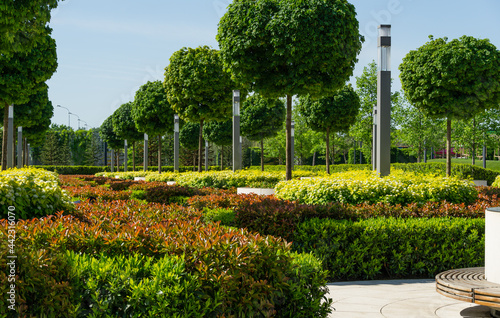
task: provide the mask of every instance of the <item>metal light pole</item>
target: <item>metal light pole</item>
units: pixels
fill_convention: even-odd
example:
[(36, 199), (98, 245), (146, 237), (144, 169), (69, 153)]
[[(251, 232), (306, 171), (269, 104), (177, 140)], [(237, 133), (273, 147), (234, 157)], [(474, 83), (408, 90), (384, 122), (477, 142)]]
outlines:
[(124, 140), (124, 172), (127, 172), (128, 170), (128, 144), (127, 140)]
[[(294, 141), (295, 125), (295, 121), (291, 121), (291, 160), (292, 170), (294, 170)], [(328, 154), (327, 155), (328, 157)]]
[(27, 164), (28, 166), (32, 165), (31, 150), (30, 144), (28, 142), (27, 147)]
[(208, 149), (209, 145), (208, 141), (205, 141), (205, 170), (207, 173), (208, 169)]
[(144, 137), (144, 152), (143, 163), (144, 171), (146, 172), (148, 168), (148, 136), (145, 132)]
[(77, 114), (71, 112), (68, 114), (76, 116), (78, 119), (78, 131), (80, 128), (80, 124), (79, 126), (80, 118)]
[(233, 172), (237, 171), (242, 169), (242, 149), (240, 139), (240, 90), (233, 90)]
[(70, 115), (71, 113), (68, 108), (65, 107), (60, 105), (57, 105), (57, 107), (63, 108), (67, 110), (68, 114), (68, 127), (72, 127), (70, 125)]
[(180, 132), (179, 125), (179, 117), (176, 113), (174, 116), (174, 171), (179, 171), (179, 130)]
[(376, 157), (377, 149), (377, 137), (376, 139), (377, 133), (377, 107), (378, 106), (374, 105), (373, 110), (373, 122), (372, 141), (372, 170), (376, 171), (377, 170), (376, 165), (376, 161), (377, 155)]
[[(86, 129), (88, 129), (88, 125), (86, 121), (79, 119), (77, 120), (80, 122), (84, 122), (86, 127)], [(80, 128), (80, 125), (79, 126)]]
[(8, 121), (7, 142), (7, 169), (15, 167), (14, 166), (14, 161), (13, 163), (14, 155), (13, 142), (14, 124), (14, 107), (15, 106), (11, 105), (8, 108)]
[(22, 127), (18, 127), (18, 131), (17, 150), (17, 168), (22, 168), (23, 166), (23, 155), (22, 157), (23, 151), (22, 132)]
[(376, 171), (382, 176), (386, 176), (390, 174), (390, 147), (391, 143), (390, 138), (391, 99), (391, 72), (390, 67), (391, 45), (391, 25), (379, 25), (378, 53), (378, 66), (377, 95), (376, 140)]

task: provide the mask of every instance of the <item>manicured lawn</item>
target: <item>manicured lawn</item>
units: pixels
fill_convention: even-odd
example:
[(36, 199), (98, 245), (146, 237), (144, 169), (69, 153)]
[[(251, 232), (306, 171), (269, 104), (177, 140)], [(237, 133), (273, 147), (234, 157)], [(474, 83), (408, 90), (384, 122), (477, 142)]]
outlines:
[[(486, 160), (486, 168), (491, 170), (500, 171), (500, 161), (496, 160)], [(452, 164), (456, 163), (457, 164), (472, 164), (472, 159), (453, 159), (452, 157)], [(431, 159), (433, 160), (428, 160), (428, 162), (446, 162), (446, 159)], [(478, 159), (476, 159), (475, 165), (478, 166), (482, 167), (483, 165), (483, 161)]]

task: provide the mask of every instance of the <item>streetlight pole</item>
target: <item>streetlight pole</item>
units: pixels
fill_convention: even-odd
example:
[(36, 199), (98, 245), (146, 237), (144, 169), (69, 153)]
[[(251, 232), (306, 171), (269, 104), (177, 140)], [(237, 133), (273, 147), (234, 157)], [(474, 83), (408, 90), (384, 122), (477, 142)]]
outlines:
[(14, 166), (14, 151), (13, 147), (14, 141), (13, 137), (14, 131), (14, 107), (15, 106), (11, 105), (8, 108), (8, 119), (7, 140), (7, 169), (15, 167)]
[(80, 118), (77, 114), (73, 113), (70, 112), (70, 115), (73, 115), (77, 117), (78, 119), (78, 131), (80, 128), (80, 124), (79, 126)]
[(144, 161), (143, 165), (144, 169), (144, 172), (146, 172), (148, 168), (148, 136), (145, 132), (144, 135), (144, 156), (143, 161)]
[(179, 125), (179, 117), (176, 113), (174, 116), (174, 171), (179, 171), (179, 130), (180, 132)]
[(18, 127), (18, 131), (17, 150), (17, 168), (19, 168), (19, 169), (23, 167), (23, 157), (22, 155), (23, 151), (22, 132), (22, 127)]
[(377, 99), (377, 128), (376, 141), (377, 146), (376, 153), (376, 171), (382, 176), (386, 176), (390, 174), (390, 147), (391, 143), (390, 138), (391, 99), (391, 71), (390, 67), (391, 45), (391, 25), (379, 25), (378, 52), (378, 62)]
[(233, 90), (233, 172), (241, 170), (242, 166), (242, 149), (240, 139), (240, 90)]
[[(292, 170), (294, 170), (294, 141), (295, 125), (295, 121), (291, 121), (291, 162)], [(327, 155), (328, 157), (328, 154)]]
[(67, 110), (68, 114), (68, 127), (72, 127), (70, 125), (70, 115), (71, 113), (68, 108), (65, 107), (60, 105), (57, 105), (57, 107), (63, 108)]

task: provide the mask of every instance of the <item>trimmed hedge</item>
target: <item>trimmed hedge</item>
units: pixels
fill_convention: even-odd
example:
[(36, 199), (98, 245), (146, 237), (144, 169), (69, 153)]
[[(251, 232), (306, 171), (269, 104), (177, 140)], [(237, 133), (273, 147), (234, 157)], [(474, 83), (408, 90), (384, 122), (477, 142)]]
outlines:
[(287, 181), (281, 182), (275, 187), (276, 197), (287, 200), (296, 200), (308, 204), (325, 204), (331, 202), (338, 202), (356, 204), (365, 202), (370, 203), (384, 202), (394, 204), (406, 204), (414, 202), (421, 203), (431, 201), (445, 201), (456, 203), (472, 203), (477, 197), (477, 192), (472, 182), (452, 177), (435, 177), (431, 175), (393, 170), (390, 175), (382, 178), (374, 171), (351, 171), (333, 174), (329, 177)]
[(16, 219), (27, 219), (37, 217), (42, 217), (62, 210), (70, 212), (73, 208), (70, 198), (66, 193), (59, 185), (59, 180), (57, 174), (43, 170), (30, 167), (31, 168), (14, 169), (10, 169), (0, 172), (0, 206), (3, 207), (0, 212), (0, 218), (7, 219), (8, 215), (8, 211), (7, 207), (12, 206), (15, 210), (13, 211)]
[(354, 222), (345, 220), (318, 219), (314, 218), (299, 224), (294, 235), (293, 249), (301, 253), (311, 253), (321, 260), (325, 269), (329, 270), (331, 280), (349, 280), (391, 278), (405, 278), (416, 277), (429, 278), (434, 277), (437, 273), (454, 268), (476, 267), (484, 265), (484, 219), (448, 218), (414, 219), (378, 218)]
[(38, 165), (33, 167), (49, 171), (52, 171), (62, 175), (93, 175), (100, 172), (104, 172), (109, 171), (110, 168), (106, 166), (61, 166), (43, 165)]
[[(173, 205), (147, 204), (135, 201), (117, 201), (92, 204), (86, 201), (76, 206), (77, 210), (71, 215), (64, 216), (60, 213), (41, 220), (20, 221), (17, 225), (17, 246), (29, 246), (30, 250), (23, 251), (19, 248), (20, 257), (33, 254), (30, 259), (42, 251), (51, 251), (55, 254), (33, 263), (33, 274), (35, 266), (47, 271), (45, 264), (62, 264), (50, 267), (50, 275), (20, 274), (15, 283), (20, 291), (18, 304), (25, 300), (24, 315), (40, 316), (48, 312), (53, 316), (59, 316), (76, 311), (83, 317), (96, 307), (103, 312), (113, 316), (117, 311), (124, 317), (133, 317), (126, 312), (127, 306), (142, 303), (146, 316), (155, 316), (165, 304), (164, 297), (170, 296), (171, 303), (179, 305), (187, 311), (198, 309), (202, 317), (258, 317), (262, 316), (283, 317), (328, 317), (332, 300), (326, 299), (326, 273), (311, 255), (298, 255), (290, 251), (290, 246), (281, 239), (227, 228), (215, 223), (203, 223), (199, 210)], [(168, 258), (162, 266), (170, 282), (176, 282), (170, 295), (160, 280), (155, 281), (148, 273), (158, 271), (153, 267), (164, 258)], [(7, 289), (7, 262), (0, 265), (0, 289)], [(0, 235), (7, 235), (6, 220), (0, 220)], [(0, 302), (0, 316), (8, 311), (3, 298)], [(8, 250), (1, 242), (0, 257), (4, 258)], [(188, 313), (178, 312), (179, 317), (194, 317)], [(63, 289), (53, 291), (46, 286), (59, 286)], [(41, 295), (40, 301), (28, 301), (37, 295)], [(53, 303), (48, 302), (49, 296), (58, 298)], [(190, 285), (194, 282), (189, 276), (196, 278), (197, 286)], [(59, 302), (64, 302), (65, 307), (61, 310)], [(168, 295), (162, 296), (155, 287)], [(166, 270), (178, 266), (173, 272)], [(70, 255), (69, 260), (60, 255)], [(64, 254), (67, 250), (75, 254)], [(176, 279), (180, 274), (184, 279)], [(133, 282), (129, 276), (136, 277)], [(184, 291), (176, 294), (175, 290)], [(147, 262), (154, 264), (148, 267)]]

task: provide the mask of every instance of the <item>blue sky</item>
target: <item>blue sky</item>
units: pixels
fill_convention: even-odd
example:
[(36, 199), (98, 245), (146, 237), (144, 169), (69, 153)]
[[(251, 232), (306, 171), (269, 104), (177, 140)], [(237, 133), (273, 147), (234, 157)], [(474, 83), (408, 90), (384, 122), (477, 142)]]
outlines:
[[(68, 125), (68, 111), (55, 105), (64, 106), (77, 115), (91, 127), (97, 127), (122, 104), (133, 100), (135, 92), (146, 81), (163, 80), (164, 70), (172, 53), (184, 47), (195, 47), (203, 45), (219, 48), (215, 38), (218, 22), (231, 0), (103, 0), (64, 0), (54, 12), (50, 25), (53, 29), (53, 36), (57, 42), (59, 68), (49, 82), (49, 96), (55, 108), (52, 123)], [(359, 76), (368, 63), (377, 59), (377, 25), (382, 24), (392, 24), (392, 75), (394, 79), (393, 90), (400, 90), (398, 67), (405, 55), (428, 41), (428, 36), (455, 38), (465, 35), (488, 39), (500, 49), (500, 0), (349, 0), (355, 5), (360, 26), (360, 31), (366, 39), (353, 76)], [(71, 125), (75, 130), (78, 125), (77, 116), (71, 116)]]

